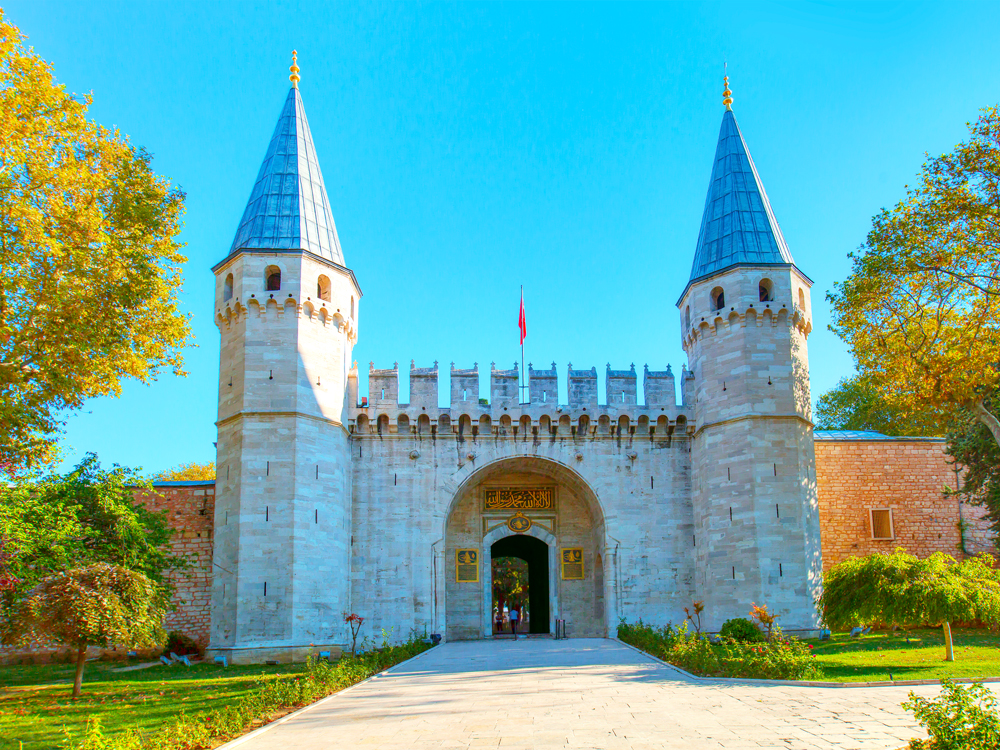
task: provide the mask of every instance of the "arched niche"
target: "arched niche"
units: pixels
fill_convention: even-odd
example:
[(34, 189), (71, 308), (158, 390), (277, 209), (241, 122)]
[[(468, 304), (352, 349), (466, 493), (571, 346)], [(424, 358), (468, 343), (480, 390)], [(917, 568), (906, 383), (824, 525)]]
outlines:
[[(516, 487), (548, 487), (553, 489), (555, 507), (552, 511), (524, 510), (523, 514), (532, 521), (531, 527), (523, 533), (532, 534), (549, 544), (550, 608), (550, 628), (558, 617), (573, 623), (571, 636), (605, 636), (612, 622), (616, 608), (610, 600), (614, 593), (596, 584), (596, 556), (606, 549), (605, 513), (600, 499), (594, 489), (574, 468), (549, 458), (521, 455), (497, 459), (475, 469), (470, 461), (468, 474), (455, 487), (443, 521), (443, 564), (438, 567), (437, 590), (445, 592), (443, 614), (440, 623), (448, 639), (482, 638), (491, 635), (493, 625), (490, 546), (497, 540), (514, 533), (507, 524), (515, 510), (488, 510), (484, 499), (486, 490)], [(584, 578), (571, 580), (562, 578), (559, 556), (562, 549), (582, 549)], [(457, 553), (464, 550), (475, 550), (479, 557), (479, 575), (477, 582), (457, 581)], [(613, 574), (603, 569), (603, 579), (614, 581)], [(599, 611), (603, 616), (598, 618), (593, 614)]]

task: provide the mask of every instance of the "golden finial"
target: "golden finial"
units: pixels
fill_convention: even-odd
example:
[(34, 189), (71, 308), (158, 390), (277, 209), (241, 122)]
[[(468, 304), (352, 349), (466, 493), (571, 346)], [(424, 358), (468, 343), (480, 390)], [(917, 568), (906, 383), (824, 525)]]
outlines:
[(298, 83), (300, 80), (299, 71), (300, 69), (297, 64), (297, 52), (293, 49), (292, 58), (292, 64), (289, 69), (291, 73), (288, 79), (292, 82), (293, 88), (298, 88)]
[(732, 111), (732, 107), (731, 106), (733, 101), (732, 92), (729, 87), (729, 81), (728, 76), (724, 76), (724, 83), (723, 102), (727, 110)]

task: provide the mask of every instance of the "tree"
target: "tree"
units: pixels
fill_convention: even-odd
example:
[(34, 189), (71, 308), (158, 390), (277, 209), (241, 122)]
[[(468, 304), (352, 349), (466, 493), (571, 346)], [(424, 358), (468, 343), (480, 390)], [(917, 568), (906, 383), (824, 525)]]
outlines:
[(528, 582), (528, 563), (520, 558), (507, 556), (491, 559), (493, 598), (498, 608), (501, 613), (506, 602), (517, 602), (527, 590)]
[[(971, 413), (963, 410), (957, 413), (948, 432), (946, 452), (962, 471), (960, 485), (955, 492), (975, 504), (985, 506), (992, 527), (997, 533), (997, 543), (1000, 544), (1000, 447), (987, 427)], [(995, 404), (999, 392), (994, 392), (992, 399)]]
[(98, 563), (89, 566), (68, 570), (46, 578), (34, 587), (15, 612), (7, 642), (15, 643), (44, 638), (49, 638), (73, 645), (77, 653), (76, 671), (72, 696), (76, 699), (80, 694), (88, 645), (104, 647), (116, 645), (128, 648), (161, 646), (167, 637), (161, 625), (168, 604), (161, 587), (142, 573), (106, 563)]
[(163, 471), (153, 477), (154, 481), (212, 480), (216, 480), (216, 469), (214, 461), (203, 464), (192, 462), (193, 463), (183, 464), (171, 469)]
[(950, 624), (954, 620), (1000, 623), (1000, 571), (994, 568), (994, 557), (982, 554), (959, 562), (939, 551), (922, 560), (898, 548), (891, 554), (877, 553), (848, 559), (832, 567), (824, 576), (824, 589), (817, 605), (828, 627), (835, 628), (882, 623), (901, 625), (941, 624), (945, 637), (946, 661), (955, 660)]
[(80, 465), (64, 476), (55, 475), (35, 480), (23, 479), (8, 485), (0, 485), (0, 538), (5, 541), (5, 574), (15, 580), (10, 587), (0, 592), (0, 639), (5, 639), (17, 606), (41, 580), (60, 571), (100, 563), (112, 564), (140, 572), (162, 588), (166, 596), (173, 590), (167, 573), (186, 567), (186, 562), (171, 554), (169, 544), (172, 533), (164, 514), (152, 511), (134, 500), (134, 488), (151, 486), (136, 471), (116, 466), (104, 471), (95, 456), (89, 454)]
[(965, 408), (989, 429), (995, 441), (1000, 443), (1000, 421), (987, 397), (1000, 383), (1000, 142), (1000, 115), (995, 107), (982, 110), (980, 118), (970, 127), (970, 137), (951, 152), (925, 162), (917, 187), (907, 189), (906, 200), (876, 216), (865, 243), (852, 257), (852, 274), (829, 295), (834, 311), (834, 330), (848, 342), (863, 378), (877, 389), (881, 397), (910, 415), (929, 408), (946, 412)]
[(91, 95), (76, 96), (54, 81), (52, 67), (24, 45), (24, 36), (0, 14), (0, 208), (0, 459), (27, 466), (51, 458), (57, 431), (68, 413), (80, 407), (86, 398), (119, 394), (123, 378), (134, 378), (148, 384), (165, 366), (182, 375), (181, 350), (191, 338), (188, 317), (177, 310), (183, 258), (178, 241), (184, 194), (151, 171), (151, 155), (131, 145), (126, 137), (86, 119)]
[(948, 416), (942, 409), (932, 407), (906, 413), (899, 404), (887, 401), (876, 386), (858, 376), (842, 379), (835, 387), (819, 398), (816, 407), (816, 428), (823, 430), (871, 430), (894, 436), (943, 436), (947, 432)]

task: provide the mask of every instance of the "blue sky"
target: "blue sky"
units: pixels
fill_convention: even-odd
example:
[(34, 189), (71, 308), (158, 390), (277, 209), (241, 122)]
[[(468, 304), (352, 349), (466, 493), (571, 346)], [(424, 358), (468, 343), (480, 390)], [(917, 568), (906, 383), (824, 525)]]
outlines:
[(228, 250), (286, 93), (291, 49), (299, 50), (301, 88), (344, 252), (364, 291), (356, 356), (364, 379), (370, 359), (383, 368), (398, 360), (404, 377), (412, 358), (419, 366), (479, 363), (486, 396), (490, 361), (509, 368), (518, 357), (517, 316), (519, 285), (524, 284), (528, 326), (525, 358), (538, 366), (598, 367), (602, 392), (604, 365), (679, 369), (684, 361), (675, 302), (689, 274), (720, 123), (723, 62), (727, 60), (738, 119), (796, 263), (812, 278), (816, 329), (809, 341), (814, 399), (853, 369), (843, 344), (829, 330), (825, 293), (849, 272), (847, 254), (862, 242), (875, 212), (899, 200), (927, 152), (947, 152), (962, 138), (979, 108), (996, 103), (998, 3), (426, 4), (262, 3), (64, 3), (12, 0), (3, 8), (70, 90), (94, 92), (93, 118), (118, 128), (154, 154), (154, 168), (187, 191), (184, 309), (192, 315), (197, 346), (186, 353), (187, 379), (165, 374), (151, 387), (128, 383), (120, 399), (96, 399), (69, 420), (63, 446), (66, 465), (92, 450), (103, 460), (153, 470), (214, 458), (218, 335), (211, 318), (214, 265)]

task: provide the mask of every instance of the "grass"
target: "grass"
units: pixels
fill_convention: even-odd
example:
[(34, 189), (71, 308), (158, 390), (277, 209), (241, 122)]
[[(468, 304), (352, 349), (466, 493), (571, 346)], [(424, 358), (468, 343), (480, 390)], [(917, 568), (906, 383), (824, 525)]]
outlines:
[(940, 628), (905, 631), (879, 631), (852, 639), (847, 633), (835, 633), (830, 641), (810, 640), (823, 680), (842, 682), (905, 680), (1000, 677), (1000, 634), (978, 629), (953, 629), (955, 662), (944, 662), (944, 637)]
[(83, 736), (87, 719), (98, 715), (107, 734), (111, 734), (130, 727), (152, 730), (183, 712), (194, 714), (233, 704), (259, 686), (260, 676), (276, 680), (285, 679), (304, 672), (304, 664), (233, 666), (227, 668), (205, 664), (186, 667), (161, 665), (131, 672), (111, 672), (122, 663), (92, 662), (87, 665), (81, 698), (74, 702), (70, 696), (75, 665), (66, 664), (0, 667), (0, 750), (46, 750), (60, 746), (65, 738), (64, 727), (75, 737)]

